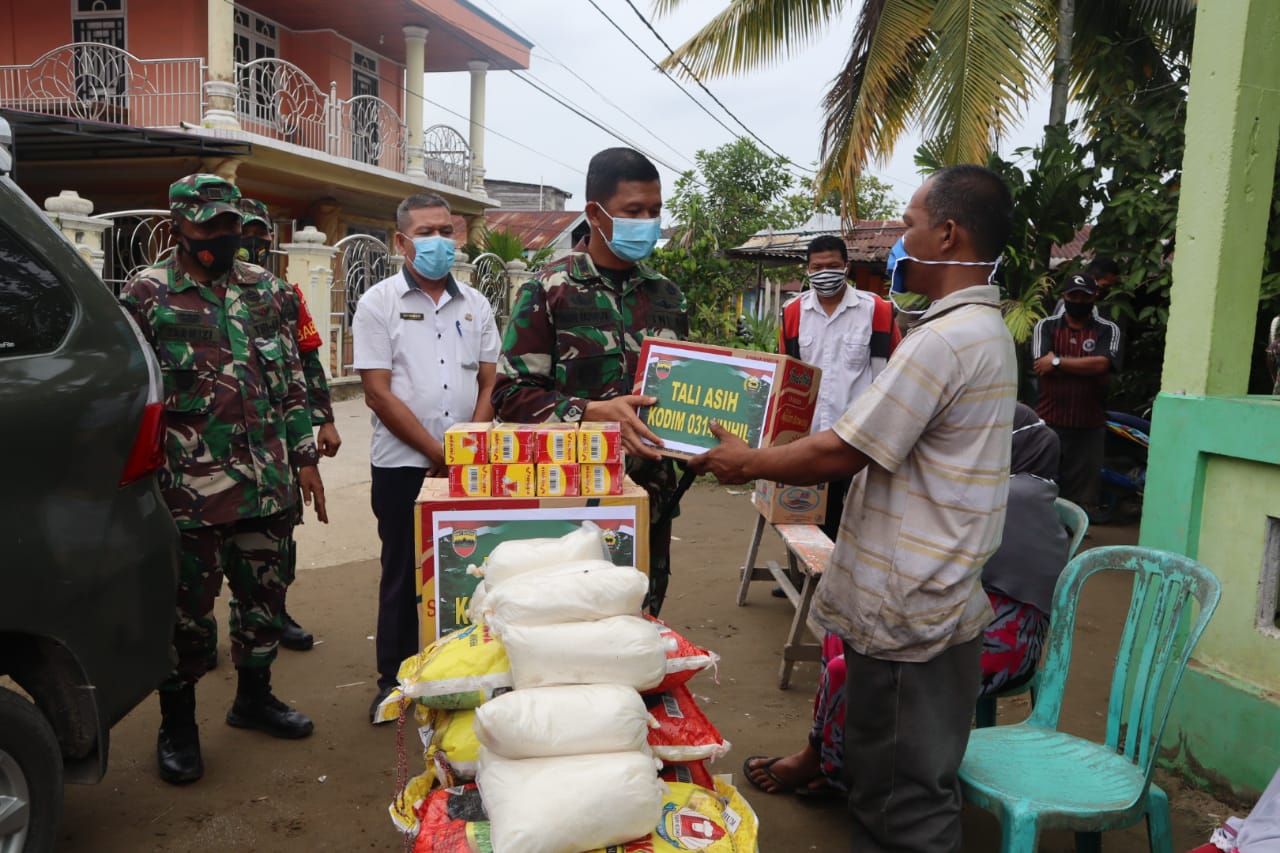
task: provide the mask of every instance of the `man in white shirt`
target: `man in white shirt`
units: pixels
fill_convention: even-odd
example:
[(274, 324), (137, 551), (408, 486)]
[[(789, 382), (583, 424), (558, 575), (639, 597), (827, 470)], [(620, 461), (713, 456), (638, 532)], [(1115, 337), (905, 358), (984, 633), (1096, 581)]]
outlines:
[[(894, 320), (892, 304), (876, 295), (849, 286), (846, 273), (848, 262), (847, 246), (842, 238), (829, 234), (816, 237), (807, 246), (807, 289), (784, 306), (778, 351), (821, 368), (822, 376), (811, 434), (830, 429), (861, 392), (865, 391), (884, 368), (902, 335)], [(821, 526), (831, 541), (835, 541), (850, 479), (840, 479), (829, 484), (826, 522)]]
[(444, 476), (443, 432), (455, 422), (490, 421), (494, 412), (490, 401), (501, 340), (491, 307), (483, 294), (451, 277), (454, 252), (452, 215), (444, 198), (426, 193), (409, 196), (397, 207), (395, 245), (405, 260), (403, 271), (374, 285), (359, 300), (353, 323), (354, 366), (360, 375), (366, 403), (372, 411), (371, 474), (371, 505), (378, 522), (382, 569), (376, 637), (378, 688), (370, 714), (394, 687), (400, 662), (420, 650), (416, 599), (413, 506), (426, 476)]

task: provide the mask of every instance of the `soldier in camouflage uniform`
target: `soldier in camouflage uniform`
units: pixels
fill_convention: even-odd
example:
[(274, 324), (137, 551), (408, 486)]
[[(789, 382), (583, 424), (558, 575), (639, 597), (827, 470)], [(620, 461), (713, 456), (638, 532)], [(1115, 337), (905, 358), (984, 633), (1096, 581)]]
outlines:
[[(291, 312), (296, 318), (296, 339), (306, 381), (311, 422), (316, 429), (316, 444), (320, 456), (334, 457), (342, 442), (335, 425), (330, 393), (320, 352), (322, 343), (299, 286), (278, 282), (292, 298)], [(260, 201), (243, 197), (239, 200), (242, 222), (239, 259), (267, 269), (274, 236), (267, 206)], [(292, 650), (303, 651), (313, 648), (314, 636), (297, 623), (282, 604), (283, 629), (279, 644)], [(296, 577), (297, 545), (291, 534), (289, 545), (290, 565), (289, 576)], [(324, 503), (317, 503), (317, 516), (322, 523), (328, 524)], [(302, 503), (301, 499), (297, 503), (296, 524), (303, 523)]]
[(195, 718), (195, 684), (207, 670), (217, 637), (212, 610), (224, 573), (236, 600), (230, 619), (232, 656), (239, 678), (236, 699), (226, 718), (229, 725), (262, 730), (273, 736), (298, 739), (312, 733), (313, 721), (278, 700), (270, 690), (270, 668), (282, 628), (281, 612), (289, 576), (288, 542), (295, 518), (296, 478), (306, 501), (322, 500), (304, 380), (291, 321), (290, 294), (260, 267), (236, 262), (241, 224), (236, 187), (218, 176), (197, 173), (172, 184), (169, 198), (177, 250), (165, 260), (133, 276), (120, 298), (156, 353), (161, 367), (166, 417), (166, 463), (159, 476), (162, 493), (181, 534), (181, 559), (174, 640), (178, 666), (159, 688), (162, 719), (156, 750), (162, 779), (173, 784), (195, 781), (204, 773)]
[(585, 253), (572, 253), (549, 265), (520, 289), (504, 339), (493, 400), (498, 416), (505, 421), (537, 422), (618, 421), (622, 427), (628, 475), (650, 495), (650, 613), (658, 614), (669, 579), (672, 506), (678, 480), (674, 464), (652, 448), (662, 443), (639, 418), (636, 410), (657, 400), (631, 394), (643, 337), (683, 339), (688, 335), (687, 303), (678, 286), (643, 264), (660, 234), (661, 188), (657, 171), (645, 156), (627, 147), (598, 152), (590, 162), (586, 184), (587, 218), (593, 230)]

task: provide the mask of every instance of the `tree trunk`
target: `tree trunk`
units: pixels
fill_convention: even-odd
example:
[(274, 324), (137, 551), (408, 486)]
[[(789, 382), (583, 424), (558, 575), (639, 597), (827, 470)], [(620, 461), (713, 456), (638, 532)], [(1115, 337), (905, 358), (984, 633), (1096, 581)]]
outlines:
[(1073, 33), (1074, 29), (1075, 0), (1058, 0), (1058, 34), (1053, 67), (1053, 77), (1049, 118), (1049, 125), (1058, 126), (1065, 124), (1069, 92)]

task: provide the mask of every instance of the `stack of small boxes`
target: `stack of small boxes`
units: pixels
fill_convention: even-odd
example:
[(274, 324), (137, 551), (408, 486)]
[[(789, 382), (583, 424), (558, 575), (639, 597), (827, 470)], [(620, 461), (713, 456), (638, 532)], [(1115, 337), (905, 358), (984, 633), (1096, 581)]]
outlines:
[(622, 493), (624, 465), (619, 424), (611, 422), (583, 422), (579, 424), (528, 424), (458, 423), (445, 430), (444, 445), (451, 497), (562, 497), (618, 495)]

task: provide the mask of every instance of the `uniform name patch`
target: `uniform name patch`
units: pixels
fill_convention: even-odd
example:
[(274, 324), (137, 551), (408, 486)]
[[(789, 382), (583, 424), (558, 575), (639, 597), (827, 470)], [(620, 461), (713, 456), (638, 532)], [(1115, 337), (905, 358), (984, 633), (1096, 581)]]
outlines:
[(408, 320), (421, 321), (425, 319), (425, 315), (421, 313), (400, 313), (399, 317), (403, 320)]
[(564, 326), (594, 326), (598, 327), (606, 325), (612, 326), (616, 324), (616, 315), (606, 310), (596, 309), (583, 309), (567, 308), (557, 312), (556, 317), (557, 321)]
[(206, 343), (215, 341), (215, 329), (206, 325), (195, 323), (178, 323), (162, 325), (157, 331), (158, 340), (169, 341), (194, 342)]

